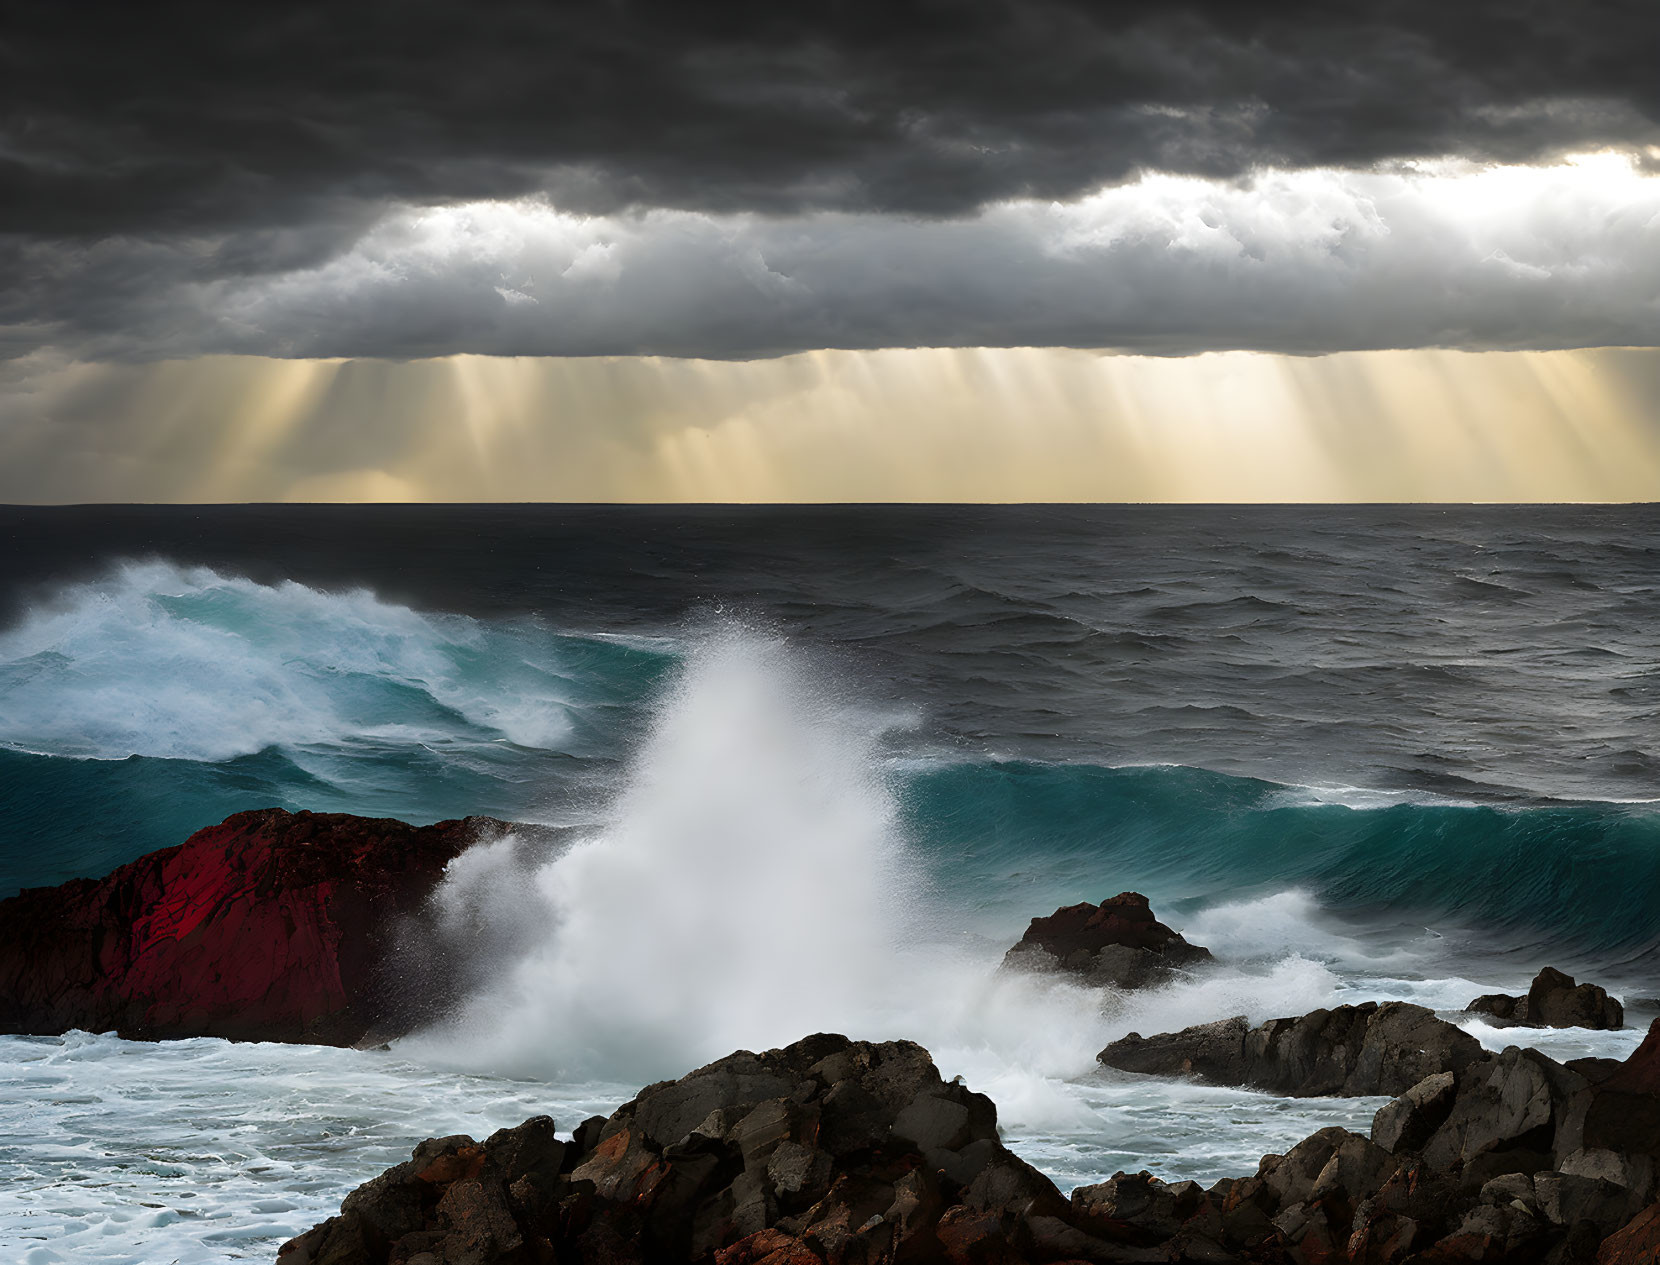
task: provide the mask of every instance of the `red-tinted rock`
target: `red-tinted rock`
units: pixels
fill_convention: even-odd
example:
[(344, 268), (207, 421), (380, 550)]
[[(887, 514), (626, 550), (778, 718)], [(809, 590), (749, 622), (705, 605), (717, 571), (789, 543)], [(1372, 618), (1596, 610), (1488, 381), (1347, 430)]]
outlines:
[(1643, 1041), (1610, 1075), (1600, 1081), (1599, 1088), (1615, 1092), (1660, 1096), (1660, 1019), (1656, 1019), (1651, 1025)]
[(477, 840), (508, 829), (504, 824), (480, 817), (417, 828), (395, 820), (270, 809), (237, 814), (178, 845), (149, 854), (98, 880), (75, 880), (55, 888), (28, 890), (0, 904), (0, 1032), (53, 1034), (76, 1028), (148, 1039), (200, 1036), (345, 1045), (406, 1026), (408, 1002), (391, 984), (384, 970), (401, 918), (417, 910), (453, 858)]
[(1596, 1257), (1597, 1265), (1651, 1265), (1660, 1259), (1660, 1202), (1647, 1208), (1624, 1227), (1604, 1240)]
[(1083, 903), (1058, 909), (1053, 915), (1033, 919), (1021, 942), (1025, 944), (1036, 944), (1063, 959), (1079, 949), (1093, 951), (1108, 945), (1163, 949), (1177, 934), (1154, 918), (1147, 898), (1138, 893), (1125, 892), (1094, 906)]

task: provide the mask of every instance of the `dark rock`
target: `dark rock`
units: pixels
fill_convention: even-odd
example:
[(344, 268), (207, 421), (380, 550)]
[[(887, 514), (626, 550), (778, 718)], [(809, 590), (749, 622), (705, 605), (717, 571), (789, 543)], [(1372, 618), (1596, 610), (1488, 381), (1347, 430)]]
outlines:
[(1465, 1008), (1466, 1013), (1484, 1014), (1504, 1023), (1526, 1024), (1528, 1020), (1528, 999), (1525, 995), (1519, 996), (1504, 994), (1489, 994), (1475, 998)]
[(1451, 1111), (1456, 1096), (1454, 1073), (1445, 1071), (1427, 1077), (1398, 1097), (1381, 1107), (1374, 1116), (1371, 1135), (1373, 1141), (1389, 1152), (1418, 1151), (1445, 1121)]
[(1121, 1226), (1135, 1231), (1144, 1243), (1161, 1243), (1174, 1236), (1184, 1223), (1200, 1212), (1207, 1202), (1205, 1193), (1192, 1181), (1169, 1184), (1143, 1171), (1133, 1175), (1120, 1172), (1106, 1182), (1074, 1189), (1071, 1196), (1072, 1209), (1081, 1225), (1097, 1228), (1104, 1233), (1121, 1232)]
[(1281, 1206), (1334, 1200), (1347, 1206), (1352, 1217), (1355, 1202), (1373, 1196), (1398, 1169), (1400, 1160), (1365, 1137), (1336, 1126), (1318, 1131), (1264, 1168), (1260, 1178)]
[(1271, 1020), (1250, 1030), (1243, 1016), (1148, 1038), (1133, 1034), (1106, 1047), (1097, 1057), (1103, 1064), (1121, 1070), (1166, 1075), (1192, 1075), (1216, 1084), (1248, 1085), (1294, 1096), (1404, 1094), (1426, 1077), (1442, 1071), (1458, 1072), (1483, 1057), (1479, 1042), (1427, 1010), (1401, 1001), (1318, 1010), (1299, 1018)]
[(1605, 1080), (1619, 1070), (1623, 1064), (1620, 1060), (1609, 1058), (1588, 1056), (1567, 1061), (1564, 1066), (1582, 1077), (1590, 1084), (1597, 1084)]
[(1460, 1188), (1467, 1192), (1481, 1192), (1491, 1181), (1510, 1180), (1535, 1174), (1551, 1169), (1553, 1158), (1549, 1152), (1518, 1147), (1485, 1151), (1466, 1162), (1459, 1171)]
[(1352, 1221), (1351, 1234), (1344, 1246), (1347, 1259), (1355, 1265), (1398, 1265), (1409, 1258), (1415, 1243), (1421, 1238), (1419, 1224), (1412, 1219), (1384, 1209), (1369, 1206)]
[(1448, 1169), (1468, 1163), (1477, 1156), (1490, 1151), (1524, 1149), (1549, 1152), (1553, 1144), (1558, 1115), (1573, 1085), (1555, 1086), (1546, 1064), (1566, 1076), (1572, 1075), (1535, 1051), (1509, 1047), (1500, 1055), (1483, 1061), (1460, 1080), (1456, 1099), (1446, 1120), (1423, 1146), (1424, 1158), (1435, 1168)]
[(1581, 1027), (1593, 1029), (1617, 1029), (1624, 1026), (1624, 1011), (1621, 1003), (1599, 986), (1589, 983), (1576, 986), (1574, 978), (1551, 967), (1544, 967), (1534, 979), (1526, 996), (1491, 994), (1475, 998), (1466, 1008), (1467, 1013), (1486, 1014), (1501, 1023), (1541, 1027)]
[(340, 1215), (284, 1246), (283, 1265), (402, 1262), (427, 1252), (442, 1262), (599, 1261), (841, 1262), (1105, 1258), (1118, 1248), (1083, 1226), (1049, 1180), (1000, 1145), (991, 1100), (941, 1079), (924, 1049), (906, 1041), (874, 1044), (821, 1035), (763, 1054), (740, 1052), (673, 1082), (650, 1086), (596, 1128), (588, 1121), (570, 1143), (559, 1141), (546, 1117), (497, 1133), (481, 1145), (461, 1136), (422, 1144), (411, 1159), (348, 1195)]
[(1364, 1207), (1357, 1207), (1357, 1222), (1375, 1212), (1385, 1212), (1411, 1220), (1415, 1226), (1414, 1241), (1422, 1245), (1433, 1243), (1449, 1232), (1469, 1202), (1468, 1195), (1450, 1175), (1432, 1169), (1419, 1158), (1407, 1158)]
[(1548, 1239), (1545, 1228), (1530, 1210), (1514, 1204), (1501, 1206), (1478, 1204), (1466, 1212), (1458, 1227), (1424, 1253), (1427, 1261), (1536, 1261), (1542, 1256)]
[(1556, 1139), (1557, 1166), (1565, 1173), (1611, 1181), (1633, 1191), (1644, 1203), (1660, 1189), (1660, 1020), (1655, 1021), (1638, 1049), (1612, 1072), (1594, 1084), (1585, 1084), (1570, 1100)]
[[(740, 1052), (673, 1082), (650, 1086), (603, 1122), (587, 1121), (568, 1143), (541, 1117), (477, 1143), (463, 1135), (423, 1142), (408, 1160), (348, 1195), (339, 1215), (283, 1247), (282, 1265), (544, 1265), (551, 1262), (712, 1262), (716, 1265), (957, 1265), (968, 1262), (1254, 1262), (1258, 1265), (1411, 1265), (1480, 1261), (1535, 1265), (1590, 1265), (1603, 1244), (1617, 1263), (1649, 1259), (1656, 1140), (1616, 1120), (1617, 1109), (1640, 1110), (1660, 1083), (1660, 1031), (1597, 1084), (1536, 1052), (1514, 1048), (1421, 1077), (1378, 1113), (1373, 1129), (1394, 1148), (1340, 1128), (1321, 1129), (1281, 1155), (1265, 1156), (1255, 1175), (1200, 1187), (1126, 1172), (1062, 1198), (1049, 1180), (1000, 1145), (991, 1102), (941, 1078), (923, 1049), (905, 1041), (874, 1044), (821, 1035), (763, 1054)], [(1259, 1035), (1236, 1021), (1208, 1040), (1238, 1046), (1237, 1059), (1273, 1059), (1313, 1081), (1371, 1082), (1400, 1076), (1441, 1037), (1416, 1007), (1341, 1007)], [(1453, 1042), (1434, 1056), (1452, 1062)]]
[(30, 889), (0, 904), (0, 1032), (54, 1035), (75, 1027), (149, 1040), (213, 1035), (232, 1039), (353, 1045), (403, 1032), (447, 1001), (453, 983), (440, 961), (406, 988), (392, 965), (402, 922), (419, 910), (450, 860), (479, 839), (522, 828), (479, 817), (416, 828), (398, 821), (270, 809), (237, 814), (177, 845), (148, 855), (98, 880), (76, 880), (51, 889)]
[(1188, 1028), (1179, 1032), (1143, 1038), (1139, 1033), (1131, 1033), (1107, 1046), (1098, 1057), (1103, 1064), (1124, 1071), (1163, 1076), (1192, 1076), (1215, 1084), (1234, 1085), (1246, 1083), (1248, 1069), (1244, 1057), (1245, 1039), (1251, 1030), (1246, 1016), (1235, 1017)]
[(1552, 1171), (1537, 1173), (1531, 1178), (1536, 1204), (1542, 1217), (1550, 1224), (1567, 1228), (1581, 1222), (1589, 1222), (1596, 1226), (1600, 1235), (1607, 1235), (1631, 1219), (1641, 1206), (1627, 1189), (1598, 1179), (1575, 1176)]
[(1553, 1027), (1580, 1027), (1596, 1029), (1618, 1029), (1624, 1026), (1623, 1007), (1600, 986), (1588, 983), (1576, 986), (1574, 978), (1547, 966), (1534, 979), (1527, 995), (1529, 1024)]
[(1652, 1156), (1640, 1153), (1630, 1153), (1601, 1148), (1581, 1148), (1568, 1153), (1559, 1160), (1558, 1166), (1563, 1173), (1606, 1181), (1628, 1190), (1640, 1203), (1651, 1199), (1660, 1189), (1655, 1161)]
[(1019, 969), (1064, 971), (1094, 985), (1130, 989), (1164, 982), (1176, 974), (1214, 960), (1208, 949), (1193, 945), (1153, 916), (1147, 897), (1127, 891), (1097, 905), (1081, 904), (1058, 909), (1051, 916), (1034, 918), (1021, 940), (1005, 955), (1005, 966)]

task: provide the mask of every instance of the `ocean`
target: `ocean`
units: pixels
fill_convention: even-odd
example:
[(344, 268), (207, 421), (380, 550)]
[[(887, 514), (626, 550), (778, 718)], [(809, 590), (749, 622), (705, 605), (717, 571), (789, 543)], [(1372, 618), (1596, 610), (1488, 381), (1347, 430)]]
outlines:
[[(1257, 1020), (1365, 998), (1408, 998), (1453, 1014), (1477, 993), (1518, 990), (1546, 963), (1640, 1000), (1660, 993), (1660, 507), (247, 507), (0, 507), (0, 894), (97, 874), (243, 809), (273, 806), (433, 820), (479, 814), (572, 828), (552, 856), (486, 840), (456, 863), (437, 896), (448, 931), (476, 957), (473, 992), (449, 1019), (382, 1052), (67, 1036), (0, 1039), (0, 1247), (20, 1262), (262, 1260), (426, 1135), (490, 1130), (545, 1110), (564, 1128), (733, 1049), (779, 1045), (818, 1029), (922, 1041), (943, 1069), (996, 1099), (1008, 1144), (1067, 1188), (1127, 1168), (1214, 1181), (1330, 1123), (1365, 1128), (1377, 1100), (1295, 1100), (1104, 1073), (1093, 1057), (1109, 1039), (1243, 1013)], [(1163, 919), (1222, 958), (1221, 968), (1156, 992), (1115, 997), (995, 970), (1032, 916), (1140, 890)], [(1629, 1052), (1641, 1032), (1503, 1031), (1463, 1020), (1492, 1049), (1523, 1039), (1559, 1057)]]

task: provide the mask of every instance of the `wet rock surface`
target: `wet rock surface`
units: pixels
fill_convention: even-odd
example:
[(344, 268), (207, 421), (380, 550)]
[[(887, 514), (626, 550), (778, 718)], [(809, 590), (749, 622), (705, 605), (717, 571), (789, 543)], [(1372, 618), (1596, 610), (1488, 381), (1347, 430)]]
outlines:
[(1597, 1083), (1535, 1052), (1514, 1048), (1429, 1074), (1378, 1111), (1371, 1137), (1329, 1127), (1262, 1161), (1256, 1174), (1203, 1187), (1136, 1172), (1075, 1190), (1069, 1199), (999, 1143), (991, 1101), (939, 1076), (925, 1050), (906, 1041), (875, 1044), (822, 1034), (762, 1055), (740, 1052), (681, 1079), (649, 1087), (607, 1120), (585, 1121), (568, 1143), (541, 1117), (477, 1143), (463, 1136), (422, 1142), (411, 1159), (348, 1195), (340, 1215), (284, 1246), (280, 1265), (517, 1265), (524, 1262), (692, 1262), (722, 1265), (873, 1265), (877, 1263), (1155, 1262), (1398, 1265), (1500, 1261), (1518, 1265), (1637, 1265), (1660, 1252), (1660, 1213), (1652, 1165), (1657, 1136), (1642, 1130), (1660, 1106), (1659, 1020), (1642, 1047)]
[(416, 827), (394, 820), (270, 809), (237, 814), (175, 846), (149, 854), (99, 880), (75, 880), (55, 888), (27, 890), (0, 904), (0, 1032), (52, 1035), (76, 1028), (147, 1039), (217, 1036), (235, 1039), (349, 1045), (398, 1034), (447, 1000), (447, 967), (436, 952), (392, 966), (405, 920), (419, 911), (451, 860), (476, 841), (526, 829), (480, 817)]
[(1105, 1065), (1119, 1070), (1165, 1076), (1191, 1076), (1214, 1084), (1253, 1087), (1293, 1096), (1402, 1094), (1435, 1072), (1459, 1072), (1484, 1056), (1478, 1041), (1423, 1007), (1403, 1002), (1384, 1002), (1317, 1010), (1301, 1017), (1270, 1020), (1252, 1029), (1243, 1016), (1149, 1037), (1133, 1033), (1106, 1047), (1097, 1057)]
[(1602, 987), (1591, 983), (1577, 984), (1573, 977), (1551, 967), (1544, 967), (1534, 979), (1526, 995), (1488, 994), (1473, 999), (1466, 1008), (1467, 1013), (1483, 1014), (1500, 1023), (1538, 1027), (1579, 1027), (1601, 1030), (1614, 1030), (1624, 1027), (1624, 1007)]
[(1045, 917), (1034, 918), (1023, 937), (1004, 957), (1005, 967), (1028, 970), (1061, 971), (1091, 985), (1130, 989), (1166, 982), (1175, 975), (1214, 961), (1210, 950), (1188, 943), (1182, 936), (1155, 918), (1145, 895), (1127, 891), (1093, 906), (1085, 903), (1064, 907)]
[(650, 1086), (606, 1120), (586, 1122), (571, 1143), (557, 1141), (547, 1120), (534, 1120), (477, 1144), (465, 1137), (422, 1143), (411, 1159), (348, 1196), (340, 1215), (284, 1246), (282, 1265), (346, 1265), (359, 1262), (503, 1261), (717, 1262), (721, 1265), (918, 1260), (1112, 1259), (1110, 1242), (1082, 1228), (1053, 1184), (1000, 1144), (992, 1100), (941, 1078), (924, 1049), (909, 1042), (868, 1043), (822, 1034), (764, 1054), (740, 1052), (676, 1081)]

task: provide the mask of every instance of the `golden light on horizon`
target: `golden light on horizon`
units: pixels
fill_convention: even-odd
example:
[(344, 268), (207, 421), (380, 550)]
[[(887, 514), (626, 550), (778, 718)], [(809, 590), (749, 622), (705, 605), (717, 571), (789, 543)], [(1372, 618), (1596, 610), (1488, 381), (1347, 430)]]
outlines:
[(146, 366), (72, 365), (41, 368), (0, 396), (0, 499), (13, 502), (325, 500), (510, 501), (1619, 501), (1660, 499), (1660, 351), (1608, 349), (1534, 352), (1380, 351), (1302, 357), (1240, 352), (1161, 358), (1049, 349), (821, 351), (750, 362), (629, 358), (547, 359), (464, 356), (418, 361), (317, 361), (214, 357)]

